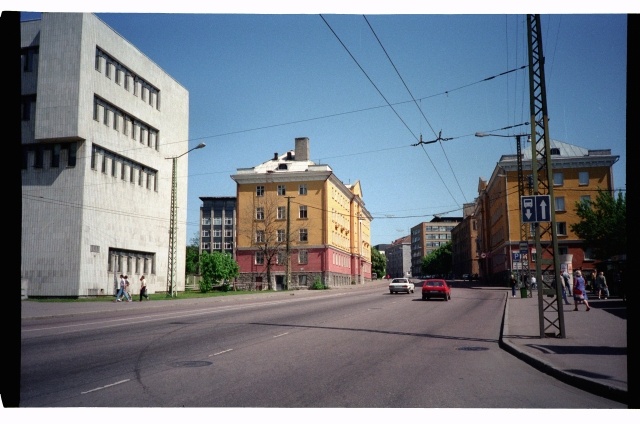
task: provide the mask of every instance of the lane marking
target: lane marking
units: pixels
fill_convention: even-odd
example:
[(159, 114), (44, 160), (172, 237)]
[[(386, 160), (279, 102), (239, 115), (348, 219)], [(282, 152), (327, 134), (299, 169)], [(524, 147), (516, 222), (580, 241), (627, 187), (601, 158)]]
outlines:
[(281, 337), (282, 336), (290, 334), (288, 333), (290, 332), (285, 332), (287, 333), (283, 333), (278, 335), (273, 336), (273, 338)]
[(209, 357), (215, 356), (226, 353), (234, 350), (232, 349), (229, 349), (219, 352), (209, 355)]
[(81, 393), (81, 394), (85, 394), (100, 390), (104, 389), (120, 384), (130, 381), (130, 379), (125, 379), (127, 380), (122, 380), (111, 384), (93, 389), (88, 391), (82, 392)]

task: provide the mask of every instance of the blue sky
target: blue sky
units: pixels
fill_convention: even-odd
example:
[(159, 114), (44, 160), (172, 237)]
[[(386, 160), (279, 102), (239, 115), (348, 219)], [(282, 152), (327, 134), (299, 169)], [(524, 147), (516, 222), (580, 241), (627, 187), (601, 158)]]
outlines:
[[(181, 159), (189, 162), (189, 177), (186, 231), (188, 241), (197, 231), (201, 196), (235, 196), (235, 183), (230, 177), (238, 168), (251, 167), (293, 148), (295, 137), (309, 137), (311, 160), (330, 165), (337, 177), (347, 184), (360, 180), (367, 209), (372, 215), (372, 245), (387, 243), (408, 234), (410, 228), (437, 215), (462, 217), (462, 205), (475, 200), (479, 178), (488, 178), (502, 154), (515, 154), (515, 138), (475, 137), (474, 132), (498, 132), (505, 135), (528, 132), (528, 125), (504, 131), (495, 130), (529, 121), (526, 21), (524, 11), (495, 8), (488, 12), (471, 10), (463, 15), (454, 10), (414, 11), (327, 7), (303, 10), (240, 8), (240, 1), (235, 9), (206, 10), (196, 6), (188, 10), (140, 8), (103, 9), (97, 16), (148, 56), (190, 92), (190, 147), (204, 141), (208, 146)], [(621, 158), (613, 168), (615, 189), (626, 189), (626, 106), (627, 18), (624, 13), (639, 7), (614, 4), (614, 11), (553, 10), (541, 16), (550, 138), (592, 149), (609, 149)], [(4, 10), (93, 11), (74, 5), (61, 9), (26, 1)], [(422, 135), (424, 141), (435, 140), (440, 132), (445, 141), (413, 147)]]

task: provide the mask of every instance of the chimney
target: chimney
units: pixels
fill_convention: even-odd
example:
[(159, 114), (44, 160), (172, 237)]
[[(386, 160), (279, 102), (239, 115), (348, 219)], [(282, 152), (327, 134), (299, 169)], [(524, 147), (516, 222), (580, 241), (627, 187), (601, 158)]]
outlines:
[(309, 137), (301, 137), (295, 139), (295, 161), (309, 161)]
[(278, 154), (276, 151), (274, 154), (273, 160), (277, 161), (278, 159)]

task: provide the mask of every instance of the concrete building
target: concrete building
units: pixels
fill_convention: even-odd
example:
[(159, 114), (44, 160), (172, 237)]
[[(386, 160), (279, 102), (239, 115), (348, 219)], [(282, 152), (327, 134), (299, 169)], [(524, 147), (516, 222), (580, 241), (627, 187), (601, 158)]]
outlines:
[[(522, 270), (524, 260), (528, 260), (528, 269), (535, 269), (534, 224), (523, 227), (527, 233), (528, 253), (517, 262), (522, 228), (518, 178), (517, 155), (502, 155), (489, 180), (480, 179), (478, 189), (479, 195), (476, 201), (476, 217), (478, 221), (477, 245), (480, 250), (480, 275), (488, 281), (506, 283), (511, 272)], [(555, 204), (556, 232), (558, 243), (558, 255), (562, 255), (572, 269), (593, 268), (594, 258), (590, 251), (571, 230), (571, 225), (581, 221), (576, 212), (576, 203), (595, 199), (599, 189), (611, 192), (614, 186), (612, 168), (620, 156), (612, 155), (610, 149), (590, 150), (555, 140), (550, 140), (550, 146)], [(531, 174), (531, 147), (529, 143), (523, 150), (522, 164), (526, 195), (530, 193), (527, 183)]]
[(200, 197), (203, 203), (200, 209), (200, 240), (199, 253), (206, 251), (210, 253), (216, 251), (230, 254), (235, 260), (236, 228), (236, 197)]
[(411, 268), (411, 236), (407, 235), (394, 241), (389, 245), (387, 245), (385, 253), (387, 261), (387, 273), (391, 278), (408, 277), (412, 277)]
[(328, 165), (318, 165), (310, 160), (309, 138), (295, 138), (295, 149), (282, 155), (274, 154), (272, 159), (251, 168), (241, 168), (231, 177), (237, 184), (237, 237), (236, 256), (240, 271), (239, 282), (249, 284), (251, 288), (263, 289), (268, 288), (280, 290), (284, 288), (307, 287), (319, 280), (327, 286), (361, 284), (371, 280), (370, 214), (365, 207), (360, 183), (346, 184), (339, 180)]
[[(21, 275), (28, 296), (71, 297), (114, 294), (118, 274), (128, 274), (132, 290), (137, 293), (139, 276), (145, 274), (149, 292), (166, 291), (167, 281), (172, 162), (166, 158), (176, 157), (188, 151), (188, 130), (189, 98), (187, 90), (133, 45), (91, 13), (43, 13), (40, 20), (21, 22), (22, 197)], [(186, 206), (188, 161), (183, 157), (178, 162), (177, 203)], [(177, 270), (184, 270), (186, 234), (183, 226), (178, 232)], [(186, 223), (186, 208), (179, 207), (177, 223)], [(177, 288), (184, 287), (184, 274), (178, 271)]]
[(473, 278), (479, 276), (479, 262), (480, 256), (478, 252), (477, 237), (477, 228), (476, 207), (476, 203), (468, 203), (463, 205), (463, 218), (461, 222), (451, 230), (452, 246), (452, 270), (455, 277), (460, 278), (466, 274)]
[(411, 228), (410, 232), (411, 240), (411, 271), (413, 276), (418, 276), (422, 275), (422, 259), (445, 244), (451, 241), (451, 230), (462, 221), (462, 217), (440, 217), (436, 216), (429, 222), (423, 222)]

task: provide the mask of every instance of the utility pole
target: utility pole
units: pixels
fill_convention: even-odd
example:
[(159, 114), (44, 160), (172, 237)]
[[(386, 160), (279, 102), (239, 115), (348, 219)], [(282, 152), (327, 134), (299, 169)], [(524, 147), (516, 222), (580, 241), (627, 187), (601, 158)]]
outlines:
[(290, 206), (291, 202), (290, 201), (292, 197), (288, 196), (287, 199), (287, 218), (286, 241), (286, 274), (285, 278), (286, 290), (289, 290), (291, 281), (291, 270), (290, 249), (290, 228), (291, 224), (290, 213)]
[[(539, 284), (538, 294), (540, 337), (566, 337), (561, 296), (562, 287), (559, 262), (553, 181), (552, 161), (550, 151), (544, 67), (544, 59), (542, 43), (542, 32), (540, 26), (540, 15), (527, 15), (527, 23), (529, 62), (529, 77), (532, 149), (532, 165), (533, 187), (534, 194), (548, 194), (550, 201), (549, 209), (551, 218), (550, 222), (535, 222), (536, 268), (536, 277)], [(555, 301), (546, 299), (545, 293), (555, 292)], [(553, 271), (553, 281), (545, 281), (544, 277)], [(542, 257), (546, 253), (547, 258)]]

